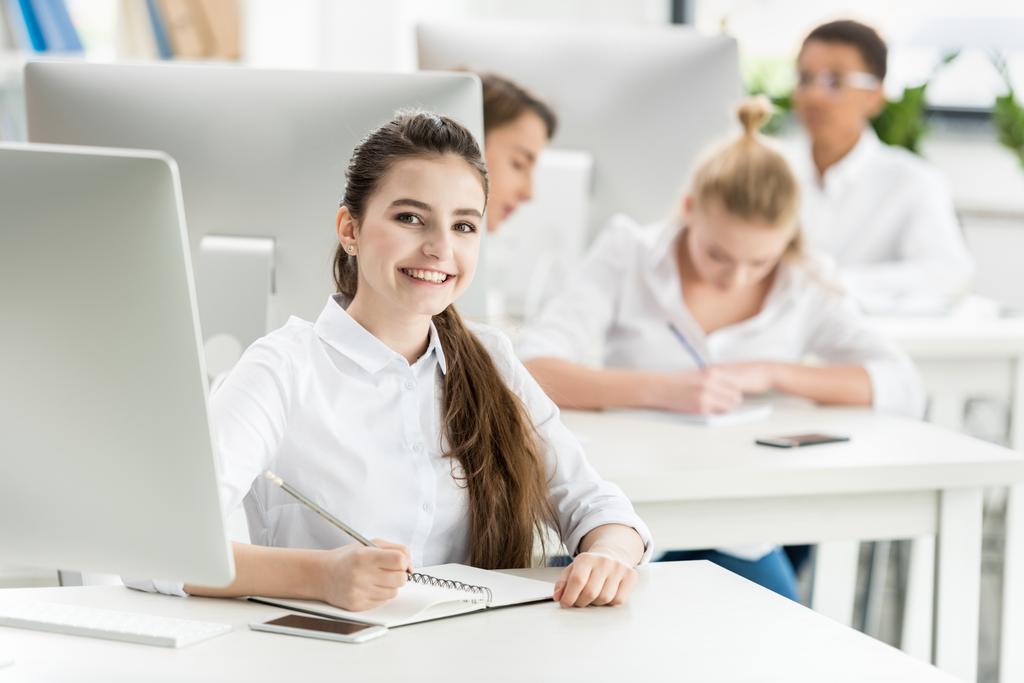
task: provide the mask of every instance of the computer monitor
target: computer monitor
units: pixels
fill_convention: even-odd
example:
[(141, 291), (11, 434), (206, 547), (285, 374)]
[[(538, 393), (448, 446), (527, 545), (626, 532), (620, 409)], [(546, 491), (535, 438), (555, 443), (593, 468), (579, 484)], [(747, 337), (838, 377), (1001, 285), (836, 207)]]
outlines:
[(743, 95), (735, 40), (727, 37), (707, 37), (688, 27), (580, 27), (560, 25), (486, 21), (458, 23), (422, 23), (417, 26), (419, 68), (446, 69), (460, 67), (497, 72), (528, 87), (551, 104), (559, 115), (559, 126), (552, 147), (589, 152), (594, 156), (592, 203), (590, 213), (592, 230), (605, 224), (610, 216), (621, 211), (642, 222), (658, 220), (671, 212), (696, 158), (731, 129), (734, 109)]
[(5, 562), (184, 581), (206, 585), (227, 585), (233, 578), (233, 562), (225, 531), (210, 428), (197, 312), (177, 168), (165, 153), (8, 143), (0, 145), (0, 387), (0, 432), (3, 436), (0, 475), (0, 547)]
[[(314, 321), (333, 290), (332, 261), (336, 245), (335, 216), (344, 188), (346, 167), (355, 146), (369, 132), (392, 118), (397, 109), (421, 108), (452, 116), (483, 140), (480, 80), (471, 74), (429, 73), (360, 73), (258, 69), (233, 66), (147, 64), (137, 65), (60, 62), (29, 62), (24, 73), (30, 141), (163, 150), (180, 166), (192, 254), (197, 266), (198, 293), (205, 340), (224, 332), (233, 333), (244, 346), (293, 315)], [(485, 315), (484, 270), (478, 270), (473, 284), (459, 301), (459, 310), (473, 318)], [(255, 302), (253, 289), (266, 288), (271, 240), (274, 290), (266, 316), (266, 297)], [(241, 318), (239, 308), (255, 306), (258, 314)], [(251, 322), (263, 312), (263, 326)]]
[(510, 323), (530, 318), (539, 312), (545, 302), (564, 287), (586, 249), (589, 225), (588, 214), (591, 197), (593, 159), (589, 153), (559, 149), (546, 149), (539, 155), (533, 174), (533, 196), (502, 223), (501, 230), (489, 237), (487, 272), (490, 289), (489, 309), (498, 322), (504, 320)]

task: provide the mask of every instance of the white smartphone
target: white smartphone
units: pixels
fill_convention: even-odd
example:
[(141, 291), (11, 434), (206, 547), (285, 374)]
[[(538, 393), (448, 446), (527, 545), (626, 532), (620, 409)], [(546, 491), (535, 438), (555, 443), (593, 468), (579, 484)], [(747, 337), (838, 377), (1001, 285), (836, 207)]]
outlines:
[(250, 629), (255, 630), (351, 643), (361, 643), (385, 635), (388, 631), (387, 627), (354, 621), (338, 619), (328, 619), (295, 614), (290, 614), (267, 622), (250, 624)]

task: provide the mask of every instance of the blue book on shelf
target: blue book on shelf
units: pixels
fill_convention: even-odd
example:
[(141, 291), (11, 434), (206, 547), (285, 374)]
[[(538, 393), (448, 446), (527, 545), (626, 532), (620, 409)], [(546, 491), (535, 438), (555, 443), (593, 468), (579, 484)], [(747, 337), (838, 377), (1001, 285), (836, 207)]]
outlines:
[(173, 59), (173, 52), (164, 20), (157, 4), (156, 0), (146, 0), (146, 4), (152, 26), (158, 53), (161, 59)]
[(8, 19), (11, 24), (11, 28), (20, 49), (27, 51), (45, 52), (46, 44), (31, 4), (30, 0), (7, 0), (8, 12)]
[(64, 0), (29, 0), (48, 51), (73, 52), (80, 52), (84, 49), (72, 22)]

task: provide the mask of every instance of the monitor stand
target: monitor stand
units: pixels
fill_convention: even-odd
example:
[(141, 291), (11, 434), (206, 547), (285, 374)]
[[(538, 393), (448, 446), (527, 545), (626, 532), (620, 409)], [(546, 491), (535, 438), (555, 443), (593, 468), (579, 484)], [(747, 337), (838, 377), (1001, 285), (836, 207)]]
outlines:
[(246, 347), (267, 332), (270, 297), (274, 289), (274, 240), (270, 238), (210, 235), (201, 239), (195, 275), (199, 312), (207, 363), (207, 373), (211, 380), (232, 367)]

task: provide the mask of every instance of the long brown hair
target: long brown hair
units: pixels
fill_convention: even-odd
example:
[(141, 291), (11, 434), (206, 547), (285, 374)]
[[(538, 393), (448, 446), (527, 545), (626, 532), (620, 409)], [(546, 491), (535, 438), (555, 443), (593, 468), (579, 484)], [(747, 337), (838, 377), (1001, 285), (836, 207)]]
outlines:
[(741, 136), (715, 150), (698, 165), (691, 182), (690, 193), (697, 206), (717, 202), (729, 214), (739, 218), (761, 221), (773, 227), (795, 228), (793, 237), (787, 247), (786, 256), (799, 257), (803, 252), (802, 234), (797, 224), (800, 200), (798, 183), (788, 163), (782, 155), (763, 141), (758, 133), (772, 115), (772, 105), (765, 97), (756, 97), (745, 101), (737, 108), (737, 117), (744, 131)]
[[(443, 395), (443, 422), (448, 449), (445, 455), (459, 462), (468, 491), (470, 523), (470, 564), (487, 569), (531, 566), (535, 535), (543, 541), (545, 529), (553, 524), (554, 514), (547, 496), (547, 485), (539, 439), (522, 402), (506, 385), (488, 352), (465, 324), (452, 305), (433, 317), (447, 363)], [(413, 158), (434, 158), (449, 154), (460, 156), (478, 174), (486, 196), (487, 173), (480, 149), (469, 131), (451, 118), (428, 113), (400, 113), (391, 121), (369, 134), (353, 152), (346, 174), (347, 182), (342, 202), (358, 225), (362, 221), (367, 203), (391, 167), (398, 161)], [(354, 298), (358, 283), (357, 257), (349, 255), (339, 244), (334, 260), (334, 278), (338, 292)]]

